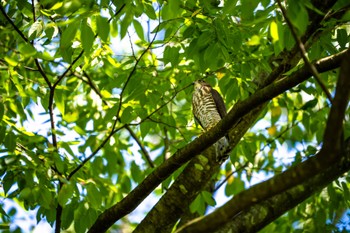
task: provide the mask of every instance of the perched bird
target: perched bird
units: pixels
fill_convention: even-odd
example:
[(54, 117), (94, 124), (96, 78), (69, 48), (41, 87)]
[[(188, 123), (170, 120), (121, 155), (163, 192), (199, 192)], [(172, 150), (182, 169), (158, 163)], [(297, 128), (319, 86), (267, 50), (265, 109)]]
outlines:
[[(206, 82), (202, 80), (194, 81), (194, 90), (192, 100), (193, 113), (196, 120), (201, 126), (204, 130), (208, 130), (213, 127), (227, 114), (226, 107), (222, 98), (218, 92), (214, 89)], [(227, 159), (228, 155), (226, 152), (229, 145), (228, 137), (226, 136), (220, 139), (214, 144), (216, 152), (216, 158), (217, 162), (222, 162)]]

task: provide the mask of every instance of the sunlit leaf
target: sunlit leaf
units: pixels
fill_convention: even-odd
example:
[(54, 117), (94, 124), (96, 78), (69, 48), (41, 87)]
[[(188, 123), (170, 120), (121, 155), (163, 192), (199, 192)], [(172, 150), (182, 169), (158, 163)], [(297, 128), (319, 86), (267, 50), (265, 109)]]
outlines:
[(270, 24), (270, 34), (272, 38), (274, 43), (278, 41), (279, 40), (279, 36), (277, 24), (275, 21), (272, 21)]
[(260, 37), (257, 35), (253, 35), (247, 43), (247, 45), (252, 46), (259, 45), (260, 43)]
[(31, 26), (28, 32), (28, 37), (32, 39), (39, 36), (42, 33), (43, 29), (42, 21), (38, 20), (39, 21), (35, 21)]

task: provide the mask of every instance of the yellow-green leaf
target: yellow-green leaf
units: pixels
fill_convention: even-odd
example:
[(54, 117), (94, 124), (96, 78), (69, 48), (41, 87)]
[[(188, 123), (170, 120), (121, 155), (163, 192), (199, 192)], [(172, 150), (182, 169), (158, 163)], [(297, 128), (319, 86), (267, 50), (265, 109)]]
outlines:
[(277, 23), (274, 21), (273, 20), (270, 24), (270, 34), (272, 38), (273, 42), (274, 43), (278, 41), (279, 39), (278, 30)]

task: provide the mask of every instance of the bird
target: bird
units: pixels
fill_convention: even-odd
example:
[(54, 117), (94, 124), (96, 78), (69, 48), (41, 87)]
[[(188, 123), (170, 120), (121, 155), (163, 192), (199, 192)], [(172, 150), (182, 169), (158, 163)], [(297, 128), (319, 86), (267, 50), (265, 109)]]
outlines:
[[(204, 130), (208, 130), (216, 125), (227, 113), (225, 104), (221, 95), (206, 82), (203, 80), (198, 80), (194, 82), (194, 89), (192, 99), (192, 108), (195, 120), (199, 123)], [(216, 154), (216, 161), (220, 163), (224, 162), (228, 157), (229, 140), (228, 136), (224, 136), (217, 141), (214, 145)]]

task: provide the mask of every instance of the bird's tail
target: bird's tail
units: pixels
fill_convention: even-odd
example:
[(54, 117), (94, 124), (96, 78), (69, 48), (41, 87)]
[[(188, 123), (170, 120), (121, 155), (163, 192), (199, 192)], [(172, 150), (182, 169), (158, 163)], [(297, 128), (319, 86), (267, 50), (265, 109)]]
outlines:
[(222, 163), (228, 158), (230, 150), (229, 149), (229, 142), (227, 138), (228, 137), (222, 137), (220, 140), (215, 143), (216, 149), (216, 161), (220, 163)]

